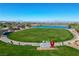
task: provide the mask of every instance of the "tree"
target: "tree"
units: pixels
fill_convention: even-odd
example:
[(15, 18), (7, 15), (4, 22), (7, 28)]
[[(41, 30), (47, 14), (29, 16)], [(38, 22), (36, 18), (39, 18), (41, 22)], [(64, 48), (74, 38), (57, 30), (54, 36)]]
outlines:
[(0, 38), (1, 36), (3, 33), (3, 32), (4, 31), (0, 30)]
[(32, 27), (30, 23), (29, 23), (25, 26)]
[(73, 27), (70, 25), (68, 25), (69, 30), (71, 28)]

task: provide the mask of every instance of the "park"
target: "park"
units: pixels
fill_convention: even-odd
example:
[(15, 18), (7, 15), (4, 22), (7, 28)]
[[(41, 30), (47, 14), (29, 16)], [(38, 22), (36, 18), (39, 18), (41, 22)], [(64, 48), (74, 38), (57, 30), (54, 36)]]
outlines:
[[(51, 28), (47, 28), (47, 27), (46, 25), (46, 29), (44, 25), (43, 28), (39, 28), (39, 25), (36, 29), (36, 27), (32, 27), (28, 29), (15, 30), (17, 31), (9, 33), (4, 32), (7, 34), (3, 34), (3, 36), (1, 38), (0, 45), (1, 49), (0, 47), (1, 51), (0, 49), (1, 54), (0, 55), (31, 55), (29, 56), (37, 55), (44, 56), (42, 55), (47, 55), (52, 56), (57, 55), (55, 56), (60, 55), (62, 56), (65, 55), (63, 56), (67, 55), (65, 56), (70, 55), (79, 55), (77, 52), (79, 52), (79, 50), (75, 48), (72, 48), (74, 47), (68, 44), (72, 44), (68, 42), (72, 42), (74, 37), (73, 33), (71, 33), (71, 29), (73, 28), (66, 28), (59, 26), (58, 27), (52, 26)], [(49, 25), (48, 27), (50, 27)], [(52, 43), (53, 41), (53, 45)], [(67, 51), (64, 51), (65, 50)]]
[(1, 3), (0, 6), (0, 56), (79, 56), (79, 4), (77, 3), (78, 4), (72, 3), (9, 3), (11, 4), (7, 3)]

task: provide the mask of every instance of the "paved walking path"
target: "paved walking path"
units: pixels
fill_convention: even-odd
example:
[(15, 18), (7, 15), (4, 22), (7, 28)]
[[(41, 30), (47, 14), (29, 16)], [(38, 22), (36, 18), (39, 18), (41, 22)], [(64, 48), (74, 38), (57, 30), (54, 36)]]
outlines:
[(2, 36), (0, 40), (6, 43), (8, 43), (16, 45), (30, 45), (35, 46), (39, 46), (39, 43), (33, 42), (34, 43), (30, 42), (23, 42), (12, 40), (8, 38), (6, 37), (8, 36), (3, 36), (3, 38)]
[[(56, 46), (62, 46), (64, 44), (65, 45), (70, 46), (74, 48), (79, 49), (79, 46), (74, 46), (74, 42), (77, 40), (79, 40), (79, 33), (77, 33), (75, 29), (68, 29), (74, 36), (74, 38), (70, 40), (66, 41), (65, 40), (62, 45), (62, 42), (56, 42), (55, 45)], [(0, 39), (2, 41), (6, 43), (8, 43), (16, 45), (27, 45), (36, 46), (40, 46), (40, 43), (32, 42), (25, 42), (15, 41), (8, 38), (6, 37), (8, 36), (2, 36)]]
[(79, 33), (74, 29), (67, 29), (73, 34), (74, 38), (73, 39), (66, 41), (65, 40), (62, 45), (62, 42), (58, 42), (54, 45), (58, 46), (62, 46), (64, 43), (64, 45), (72, 47), (76, 49), (79, 49), (79, 46), (75, 45), (75, 41), (79, 40)]

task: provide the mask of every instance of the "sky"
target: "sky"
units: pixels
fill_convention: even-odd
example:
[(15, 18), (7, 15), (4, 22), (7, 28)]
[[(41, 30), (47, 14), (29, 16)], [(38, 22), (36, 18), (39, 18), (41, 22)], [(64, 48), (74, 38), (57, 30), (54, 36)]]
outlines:
[(77, 3), (71, 3), (73, 4), (69, 3), (0, 3), (0, 21), (18, 21), (23, 22), (21, 21), (34, 22), (79, 22), (79, 4)]

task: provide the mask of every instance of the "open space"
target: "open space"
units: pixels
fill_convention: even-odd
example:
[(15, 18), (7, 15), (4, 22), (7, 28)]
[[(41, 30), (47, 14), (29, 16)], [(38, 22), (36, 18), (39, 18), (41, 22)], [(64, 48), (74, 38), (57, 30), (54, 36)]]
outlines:
[(75, 4), (71, 3), (60, 3), (62, 4), (58, 3), (9, 3), (11, 4), (7, 3), (1, 3), (0, 6), (0, 56), (79, 56), (79, 16), (78, 18), (79, 14), (79, 3)]
[(19, 41), (30, 42), (36, 42), (49, 41), (54, 40), (56, 42), (64, 41), (69, 40), (73, 38), (73, 36), (68, 30), (62, 29), (51, 29), (53, 28), (50, 29), (46, 28), (48, 29), (44, 28), (31, 28), (33, 29), (29, 29), (16, 32), (12, 33), (9, 35), (8, 34), (8, 38)]
[[(58, 47), (58, 50), (53, 50), (49, 51), (45, 50), (46, 51), (40, 51), (36, 50), (36, 47), (28, 46), (19, 46), (7, 44), (3, 42), (0, 41), (0, 55), (5, 56), (12, 56), (10, 55), (15, 56), (79, 56), (79, 52), (78, 54), (79, 50), (77, 50), (73, 48), (65, 46)], [(72, 51), (73, 51), (73, 52), (72, 53)]]

